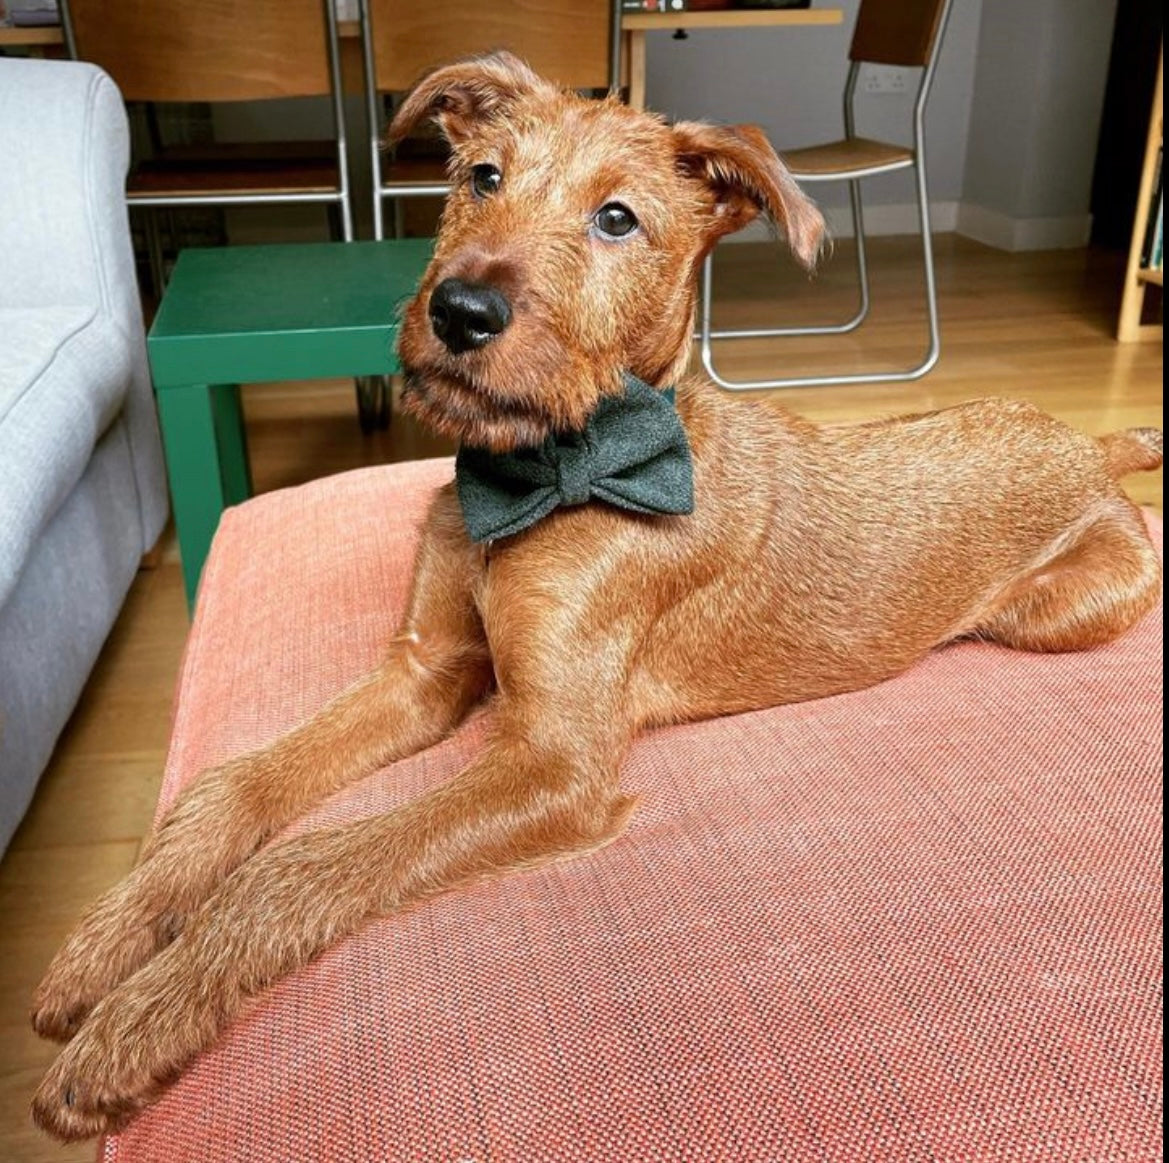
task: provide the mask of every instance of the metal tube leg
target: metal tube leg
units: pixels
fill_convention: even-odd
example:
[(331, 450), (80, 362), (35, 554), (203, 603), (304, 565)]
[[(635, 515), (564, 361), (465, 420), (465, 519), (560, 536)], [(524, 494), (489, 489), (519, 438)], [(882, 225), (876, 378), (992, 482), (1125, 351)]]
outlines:
[(868, 315), (870, 302), (865, 234), (864, 230), (861, 185), (859, 180), (849, 181), (850, 202), (853, 222), (857, 269), (860, 299), (857, 313), (851, 321), (848, 331), (860, 325)]
[(376, 182), (375, 185), (373, 204), (373, 231), (375, 240), (380, 241), (384, 239), (384, 215), (383, 200), (380, 193), (376, 188)]
[(145, 209), (145, 230), (152, 284), (156, 298), (161, 300), (166, 285), (163, 251), (157, 211), (153, 209)]
[[(870, 302), (863, 223), (860, 180), (850, 180), (849, 184), (851, 210), (855, 237), (858, 286), (858, 305), (854, 314), (844, 322), (797, 327), (710, 330), (709, 339), (719, 340), (743, 338), (768, 338), (849, 333), (859, 327), (868, 315)], [(713, 274), (712, 255), (704, 261), (703, 278), (711, 283), (713, 296)], [(704, 337), (701, 330), (697, 337), (701, 342)]]
[(360, 431), (365, 435), (371, 434), (377, 425), (377, 418), (379, 394), (378, 376), (361, 376), (354, 379)]
[[(719, 337), (719, 333), (710, 330), (710, 309), (711, 287), (704, 268), (701, 309), (701, 357), (704, 369), (716, 384), (729, 390), (754, 390), (793, 387), (814, 387), (885, 382), (904, 382), (916, 380), (927, 374), (936, 364), (940, 355), (940, 334), (928, 193), (924, 160), (920, 141), (915, 164), (919, 222), (922, 235), (923, 259), (929, 335), (929, 346), (924, 358), (918, 365), (904, 371), (782, 378), (773, 380), (731, 381), (720, 375), (714, 365), (711, 339)], [(858, 266), (865, 271), (863, 282), (865, 293), (864, 308), (867, 312), (867, 272), (863, 248), (863, 226), (858, 238), (862, 249), (858, 253)], [(860, 206), (858, 197), (856, 208), (859, 218)]]
[(793, 387), (814, 387), (885, 382), (903, 382), (916, 380), (928, 373), (936, 363), (940, 354), (940, 338), (928, 197), (924, 163), (919, 152), (916, 165), (916, 184), (923, 251), (926, 296), (930, 343), (923, 362), (905, 371), (781, 378), (771, 380), (733, 381), (721, 376), (714, 366), (711, 340), (719, 335), (710, 331), (710, 287), (708, 279), (703, 280), (701, 309), (702, 327), (701, 359), (706, 372), (716, 384), (729, 390), (754, 390)]
[(916, 184), (919, 206), (919, 220), (922, 236), (923, 259), (930, 342), (925, 359), (913, 372), (910, 378), (919, 378), (929, 372), (936, 364), (940, 355), (940, 332), (930, 215), (924, 159), (919, 155), (916, 166)]
[(703, 262), (700, 287), (699, 322), (697, 337), (704, 351), (709, 350), (711, 339), (711, 310), (713, 267), (713, 249), (705, 258)]

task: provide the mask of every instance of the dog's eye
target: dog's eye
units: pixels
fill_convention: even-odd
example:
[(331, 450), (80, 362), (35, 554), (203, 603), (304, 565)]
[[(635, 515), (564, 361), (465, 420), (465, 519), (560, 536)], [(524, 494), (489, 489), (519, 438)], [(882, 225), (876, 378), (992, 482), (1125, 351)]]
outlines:
[(502, 180), (501, 171), (495, 166), (488, 164), (479, 164), (472, 167), (470, 185), (475, 197), (480, 199), (490, 197), (498, 191)]
[(637, 218), (630, 209), (616, 201), (605, 205), (594, 215), (593, 224), (601, 235), (608, 238), (621, 238), (627, 236), (636, 230), (639, 224)]

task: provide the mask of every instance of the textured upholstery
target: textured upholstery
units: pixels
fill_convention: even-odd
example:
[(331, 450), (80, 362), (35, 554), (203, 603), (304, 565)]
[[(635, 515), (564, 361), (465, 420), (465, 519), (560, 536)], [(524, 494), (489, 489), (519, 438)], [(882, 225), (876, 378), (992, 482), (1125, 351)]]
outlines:
[[(23, 570), (31, 548), (84, 473), (98, 442), (122, 410), (129, 380), (126, 342), (121, 332), (104, 317), (73, 308), (0, 311), (0, 334), (17, 338), (0, 357), (0, 442), (4, 458), (4, 471), (0, 487), (0, 511), (13, 517), (0, 525), (0, 607), (7, 600)], [(140, 519), (135, 515), (139, 543), (142, 539)]]
[[(149, 546), (157, 538), (167, 513), (162, 454), (146, 356), (145, 338), (123, 189), (129, 158), (129, 128), (120, 95), (110, 78), (94, 66), (77, 62), (0, 59), (0, 207), (0, 307), (22, 309), (80, 307), (97, 313), (106, 326), (118, 333), (124, 380), (123, 403), (141, 508), (141, 538)], [(16, 343), (19, 334), (7, 333), (6, 343)]]
[(156, 542), (167, 516), (167, 496), (124, 193), (129, 151), (128, 123), (118, 90), (99, 69), (81, 63), (0, 58), (0, 853), (12, 835), (117, 615), (144, 551)]
[(15, 830), (34, 793), (38, 776), (48, 763), (56, 741), (117, 616), (138, 567), (141, 554), (138, 507), (126, 425), (120, 418), (94, 449), (81, 477), (32, 544), (23, 568), (0, 612), (0, 775), (0, 849)]
[[(1087, 654), (1042, 657), (971, 642), (938, 652), (898, 679), (866, 692), (648, 733), (632, 748), (623, 782), (642, 799), (628, 834), (600, 853), (463, 890), (367, 928), (264, 996), (158, 1103), (104, 1148), (105, 1163), (361, 1161), (823, 1161), (1154, 1160), (1160, 1153), (1161, 611), (1118, 642)], [(376, 663), (401, 606), (424, 500), (451, 471), (447, 461), (355, 472), (254, 500), (227, 513), (210, 555), (179, 687), (163, 804), (203, 767), (272, 738)], [(448, 778), (482, 742), (482, 715), (443, 744), (372, 776), (323, 806), (292, 831), (381, 811)]]

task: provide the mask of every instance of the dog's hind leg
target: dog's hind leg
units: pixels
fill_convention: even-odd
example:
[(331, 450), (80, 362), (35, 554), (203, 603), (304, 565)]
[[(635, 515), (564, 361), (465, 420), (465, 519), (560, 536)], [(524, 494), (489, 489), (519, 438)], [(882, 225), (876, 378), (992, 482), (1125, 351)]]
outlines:
[(1102, 501), (1101, 508), (1050, 559), (1011, 585), (977, 633), (1018, 649), (1045, 652), (1082, 650), (1111, 641), (1137, 622), (1158, 601), (1163, 567), (1147, 535), (1138, 510), (1125, 498), (1119, 496)]
[(539, 731), (523, 735), (504, 729), (480, 760), (449, 783), (391, 813), (327, 831), (312, 833), (263, 851), (236, 871), (192, 918), (177, 940), (100, 1002), (44, 1080), (32, 1105), (37, 1124), (61, 1138), (78, 1138), (113, 1130), (156, 1097), (195, 1055), (213, 1043), (249, 997), (319, 955), (325, 948), (380, 916), (494, 873), (538, 864), (604, 845), (622, 832), (634, 803), (617, 791), (617, 754), (597, 755), (606, 748), (583, 747), (571, 756), (545, 750)]
[(203, 774), (183, 792), (147, 842), (137, 868), (91, 907), (53, 960), (33, 999), (32, 1025), (42, 1036), (63, 1040), (71, 1036), (87, 1012), (104, 995), (179, 934), (190, 914), (226, 877), (280, 829), (323, 798), (381, 766), (438, 741), (456, 725), (490, 685), (492, 667), (470, 589), (477, 557), (464, 537), (454, 496), (442, 494), (431, 513), (419, 552), (412, 596), (402, 628), (378, 670), (340, 695), (308, 722), (266, 747)]

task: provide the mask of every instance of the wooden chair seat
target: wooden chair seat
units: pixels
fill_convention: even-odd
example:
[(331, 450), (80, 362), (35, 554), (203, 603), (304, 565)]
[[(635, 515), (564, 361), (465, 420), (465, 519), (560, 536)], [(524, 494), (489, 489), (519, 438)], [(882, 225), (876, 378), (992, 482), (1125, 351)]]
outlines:
[(335, 144), (331, 141), (305, 142), (234, 143), (172, 147), (156, 157), (144, 159), (136, 166), (128, 181), (127, 196), (129, 200), (146, 197), (188, 197), (265, 193), (336, 193), (341, 187)]
[(831, 175), (838, 176), (858, 171), (891, 170), (913, 165), (914, 151), (908, 147), (857, 137), (806, 148), (782, 152), (781, 157), (796, 178), (812, 178)]

